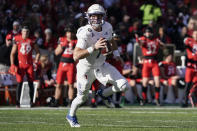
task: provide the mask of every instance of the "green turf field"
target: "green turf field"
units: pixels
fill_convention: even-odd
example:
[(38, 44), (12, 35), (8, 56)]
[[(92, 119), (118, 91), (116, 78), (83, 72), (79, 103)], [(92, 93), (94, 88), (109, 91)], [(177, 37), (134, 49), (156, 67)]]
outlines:
[(193, 131), (197, 130), (197, 109), (189, 108), (185, 109), (177, 107), (160, 107), (162, 108), (152, 107), (129, 106), (119, 109), (112, 109), (101, 107), (95, 109), (83, 107), (79, 109), (77, 114), (79, 123), (81, 124), (81, 128), (71, 128), (65, 119), (65, 115), (69, 109), (65, 108), (37, 108), (27, 109), (5, 108), (0, 108), (0, 131), (68, 131), (72, 130), (95, 131), (95, 130), (102, 131), (122, 131), (126, 130), (131, 131), (164, 131), (168, 130), (175, 131)]

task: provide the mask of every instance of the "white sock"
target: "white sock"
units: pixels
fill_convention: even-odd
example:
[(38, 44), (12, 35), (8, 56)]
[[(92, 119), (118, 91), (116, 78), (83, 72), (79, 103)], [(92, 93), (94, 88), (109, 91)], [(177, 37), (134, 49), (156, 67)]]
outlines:
[(76, 114), (76, 112), (79, 106), (84, 102), (81, 97), (80, 98), (77, 94), (77, 96), (72, 102), (69, 114), (71, 116), (75, 116)]

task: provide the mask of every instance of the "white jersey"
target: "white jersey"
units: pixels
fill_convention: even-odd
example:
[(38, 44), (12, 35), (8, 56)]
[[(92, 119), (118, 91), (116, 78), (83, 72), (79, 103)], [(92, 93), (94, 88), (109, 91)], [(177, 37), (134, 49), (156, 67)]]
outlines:
[[(102, 25), (102, 31), (100, 32), (95, 31), (89, 24), (85, 26), (79, 28), (76, 35), (78, 40), (77, 43), (76, 47), (83, 49), (87, 49), (89, 47), (93, 46), (100, 38), (104, 38), (108, 40), (111, 40), (112, 38), (112, 27), (110, 23), (106, 22)], [(105, 62), (106, 57), (97, 50), (98, 51), (94, 51), (92, 54), (85, 58), (79, 60), (79, 65), (82, 65), (90, 67), (97, 67), (101, 65)]]

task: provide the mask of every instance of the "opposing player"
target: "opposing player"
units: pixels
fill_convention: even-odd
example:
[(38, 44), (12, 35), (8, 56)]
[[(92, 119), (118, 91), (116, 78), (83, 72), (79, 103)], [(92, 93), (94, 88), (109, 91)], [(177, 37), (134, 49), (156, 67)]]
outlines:
[[(21, 33), (21, 35), (16, 35), (13, 39), (13, 45), (12, 50), (10, 56), (11, 65), (10, 70), (12, 73), (16, 75), (17, 82), (18, 82), (17, 86), (16, 95), (16, 103), (17, 107), (20, 107), (20, 99), (22, 86), (23, 80), (25, 74), (27, 75), (28, 83), (30, 90), (29, 95), (30, 93), (30, 100), (31, 106), (33, 103), (34, 88), (33, 83), (34, 78), (33, 69), (33, 62), (32, 53), (34, 49), (36, 53), (35, 63), (38, 63), (40, 55), (39, 49), (36, 43), (35, 44), (35, 39), (31, 38), (29, 35), (29, 29), (27, 26), (23, 26)], [(18, 51), (18, 60), (19, 65), (14, 65), (15, 55)]]
[(184, 39), (184, 42), (186, 47), (187, 57), (187, 61), (185, 77), (186, 86), (185, 89), (185, 98), (183, 104), (182, 102), (182, 107), (187, 107), (188, 105), (188, 95), (192, 86), (192, 85), (194, 81), (194, 79), (197, 74), (197, 30), (195, 30), (194, 32), (193, 30), (192, 38), (188, 38), (190, 37)]
[[(101, 53), (103, 49), (106, 49), (107, 41), (112, 44), (113, 43), (112, 38), (112, 25), (107, 22), (104, 19), (106, 15), (106, 12), (102, 6), (98, 4), (94, 4), (89, 7), (87, 13), (88, 25), (82, 27), (78, 29), (77, 34), (78, 41), (76, 46), (74, 50), (74, 59), (75, 61), (79, 60), (77, 67), (77, 97), (73, 101), (69, 112), (66, 117), (71, 127), (81, 127), (77, 120), (76, 113), (77, 109), (81, 104), (87, 100), (89, 90), (91, 86), (93, 81), (96, 79), (104, 85), (110, 82), (113, 86), (107, 88), (103, 90), (99, 90), (98, 94), (103, 98), (105, 98), (111, 95), (115, 92), (124, 91), (128, 89), (129, 85), (127, 81), (119, 72), (116, 68), (109, 64), (110, 63), (105, 62), (106, 56)], [(112, 51), (117, 55), (116, 52)]]
[(180, 76), (179, 76), (176, 68), (176, 64), (173, 61), (173, 54), (168, 50), (167, 49), (164, 53), (165, 57), (164, 61), (162, 61), (159, 63), (161, 74), (161, 80), (160, 78), (161, 83), (165, 86), (164, 97), (164, 99), (166, 99), (168, 88), (168, 87), (172, 87), (175, 99), (179, 98), (178, 97), (178, 90), (177, 85), (179, 78), (180, 80)]
[(70, 105), (73, 99), (74, 95), (74, 86), (76, 69), (75, 64), (73, 57), (73, 51), (76, 45), (77, 41), (77, 40), (74, 39), (74, 35), (73, 35), (75, 31), (73, 25), (68, 25), (65, 29), (65, 36), (59, 38), (59, 44), (57, 48), (55, 50), (55, 55), (59, 55), (62, 53), (57, 73), (56, 80), (57, 85), (55, 91), (55, 100), (51, 102), (51, 106), (53, 107), (57, 107), (58, 105), (58, 101), (61, 95), (61, 91), (65, 80), (65, 78), (67, 78), (69, 90), (68, 91), (69, 101), (69, 105)]
[(159, 95), (160, 97), (160, 71), (157, 60), (156, 56), (157, 56), (159, 48), (160, 45), (164, 45), (163, 44), (159, 39), (155, 38), (154, 39), (153, 33), (153, 29), (149, 27), (148, 26), (145, 30), (144, 36), (143, 36), (139, 38), (138, 37), (136, 33), (136, 39), (139, 44), (141, 47), (143, 56), (144, 56), (142, 72), (142, 95), (144, 103), (146, 103), (147, 99), (147, 88), (149, 79), (151, 72), (154, 77), (155, 87), (155, 95), (156, 105), (160, 106)]

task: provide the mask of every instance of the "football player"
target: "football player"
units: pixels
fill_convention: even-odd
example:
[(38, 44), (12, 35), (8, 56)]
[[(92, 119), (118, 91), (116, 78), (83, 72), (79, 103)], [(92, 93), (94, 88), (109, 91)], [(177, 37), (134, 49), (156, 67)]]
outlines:
[(142, 74), (142, 95), (144, 103), (148, 102), (147, 101), (147, 88), (149, 79), (151, 72), (154, 77), (155, 87), (155, 95), (156, 105), (159, 106), (160, 106), (159, 96), (160, 94), (160, 71), (157, 60), (156, 56), (157, 56), (160, 45), (164, 46), (163, 45), (163, 43), (158, 39), (154, 37), (153, 33), (153, 29), (149, 27), (148, 26), (145, 30), (144, 36), (143, 36), (139, 38), (138, 37), (137, 33), (136, 36), (136, 40), (140, 46), (142, 50), (142, 53), (144, 57), (143, 63)]
[(66, 77), (67, 79), (69, 90), (68, 89), (69, 105), (70, 105), (73, 99), (74, 95), (74, 86), (76, 70), (75, 63), (73, 57), (73, 51), (76, 45), (77, 41), (77, 40), (73, 39), (75, 38), (74, 35), (75, 30), (73, 26), (74, 25), (68, 25), (65, 29), (65, 36), (59, 38), (59, 44), (57, 48), (55, 50), (55, 55), (59, 55), (62, 54), (59, 65), (56, 77), (56, 81), (57, 85), (55, 91), (55, 100), (51, 102), (51, 106), (53, 107), (57, 107), (59, 102), (57, 101), (60, 99), (61, 93), (62, 88)]
[(186, 47), (187, 57), (187, 61), (185, 77), (186, 86), (185, 89), (185, 98), (183, 104), (182, 102), (182, 107), (187, 107), (188, 105), (188, 95), (192, 86), (192, 85), (194, 81), (194, 79), (197, 74), (197, 30), (194, 30), (192, 34), (192, 38), (190, 38), (188, 37), (184, 39), (184, 42)]
[[(79, 61), (77, 65), (77, 97), (73, 101), (69, 112), (66, 117), (71, 127), (81, 127), (77, 120), (76, 113), (78, 107), (87, 100), (88, 96), (89, 89), (91, 88), (92, 82), (96, 79), (105, 86), (108, 82), (113, 85), (103, 90), (98, 90), (98, 94), (105, 99), (109, 96), (116, 92), (125, 91), (130, 87), (127, 81), (120, 73), (117, 69), (105, 61), (106, 57), (105, 55), (101, 53), (103, 49), (106, 49), (107, 43), (113, 44), (112, 38), (112, 34), (113, 30), (111, 24), (105, 21), (104, 19), (106, 15), (106, 11), (101, 5), (97, 4), (92, 4), (88, 9), (87, 13), (88, 24), (78, 29), (77, 34), (78, 39), (76, 47), (75, 47), (73, 56), (75, 61)], [(119, 56), (119, 52), (111, 50), (115, 56)], [(111, 51), (109, 50), (107, 54)]]
[(173, 61), (173, 54), (167, 50), (164, 52), (165, 58), (163, 62), (162, 60), (159, 64), (161, 73), (161, 80), (160, 78), (161, 83), (165, 86), (164, 97), (163, 97), (165, 101), (167, 95), (168, 87), (172, 87), (173, 88), (173, 92), (176, 100), (178, 97), (178, 92), (177, 83), (180, 78), (180, 76), (176, 73), (178, 73), (176, 68), (176, 64)]
[[(16, 77), (18, 84), (17, 83), (16, 99), (16, 103), (17, 107), (20, 107), (20, 100), (23, 78), (25, 74), (27, 75), (28, 83), (30, 90), (29, 95), (30, 93), (30, 100), (31, 106), (33, 103), (34, 88), (33, 83), (34, 79), (33, 68), (33, 62), (32, 53), (34, 49), (36, 53), (35, 62), (36, 63), (40, 62), (39, 61), (40, 54), (39, 49), (36, 43), (35, 44), (35, 39), (30, 37), (29, 34), (30, 33), (29, 30), (28, 26), (23, 26), (21, 33), (21, 35), (16, 35), (13, 39), (13, 45), (12, 50), (10, 55), (10, 59), (11, 65), (10, 70)], [(18, 66), (16, 65), (14, 65), (15, 55), (18, 51)]]

